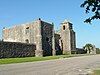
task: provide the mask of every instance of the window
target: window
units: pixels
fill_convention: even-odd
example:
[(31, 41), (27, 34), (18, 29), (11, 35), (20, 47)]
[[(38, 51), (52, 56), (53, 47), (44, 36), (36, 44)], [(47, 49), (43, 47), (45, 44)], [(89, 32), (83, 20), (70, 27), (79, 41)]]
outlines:
[(26, 27), (26, 34), (30, 33), (29, 32), (29, 27)]
[(27, 39), (24, 41), (27, 43), (29, 43), (29, 40)]
[(26, 27), (26, 29), (29, 29), (29, 27)]
[(49, 40), (49, 38), (47, 36), (46, 39), (47, 43)]
[(65, 30), (65, 26), (63, 26), (63, 30)]

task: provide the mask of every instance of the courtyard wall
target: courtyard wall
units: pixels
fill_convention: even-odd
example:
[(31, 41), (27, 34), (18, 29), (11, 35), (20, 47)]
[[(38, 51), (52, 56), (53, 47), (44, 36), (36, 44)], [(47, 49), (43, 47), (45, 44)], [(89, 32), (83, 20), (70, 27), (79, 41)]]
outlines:
[(35, 56), (36, 45), (35, 44), (31, 44), (16, 42), (6, 42), (0, 41), (0, 58), (14, 58), (18, 57), (16, 58), (21, 57), (31, 57)]

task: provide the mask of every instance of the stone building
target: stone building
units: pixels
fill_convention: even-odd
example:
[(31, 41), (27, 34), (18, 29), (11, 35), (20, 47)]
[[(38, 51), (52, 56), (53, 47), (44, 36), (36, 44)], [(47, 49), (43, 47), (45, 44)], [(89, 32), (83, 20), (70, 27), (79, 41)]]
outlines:
[(36, 45), (35, 56), (46, 56), (50, 55), (65, 54), (71, 54), (76, 52), (75, 32), (73, 30), (72, 23), (68, 22), (70, 21), (65, 20), (64, 23), (61, 23), (60, 28), (60, 30), (54, 31), (54, 26), (53, 22), (52, 24), (42, 21), (39, 17), (39, 19), (33, 22), (32, 22), (25, 24), (20, 24), (22, 25), (15, 26), (8, 28), (3, 28), (2, 33), (2, 40), (5, 42), (16, 42), (27, 43), (34, 44)]
[(60, 24), (60, 30), (58, 30), (55, 32), (55, 36), (56, 44), (55, 42), (56, 48), (57, 51), (58, 49), (58, 54), (60, 49), (62, 52), (62, 54), (75, 54), (76, 50), (76, 45), (75, 32), (73, 30), (72, 23), (71, 23), (65, 19), (65, 21), (64, 22)]

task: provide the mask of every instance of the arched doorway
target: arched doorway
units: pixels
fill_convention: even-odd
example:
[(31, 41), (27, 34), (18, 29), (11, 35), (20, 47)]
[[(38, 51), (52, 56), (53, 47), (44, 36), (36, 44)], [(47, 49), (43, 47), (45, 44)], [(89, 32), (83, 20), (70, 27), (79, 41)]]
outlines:
[(27, 39), (24, 41), (27, 43), (29, 43), (29, 40)]

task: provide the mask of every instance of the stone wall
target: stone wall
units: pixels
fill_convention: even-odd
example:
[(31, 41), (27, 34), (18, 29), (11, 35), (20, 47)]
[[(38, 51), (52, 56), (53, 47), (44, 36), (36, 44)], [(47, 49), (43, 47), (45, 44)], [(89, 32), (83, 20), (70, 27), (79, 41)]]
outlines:
[(31, 57), (35, 56), (35, 52), (36, 46), (34, 44), (30, 44), (15, 42), (6, 42), (0, 41), (0, 58), (9, 58), (22, 57)]
[(75, 33), (72, 29), (71, 32), (71, 54), (75, 54), (76, 52), (76, 42)]
[(56, 55), (58, 55), (62, 54), (63, 46), (62, 48), (63, 44), (60, 38), (60, 35), (55, 33), (55, 43)]
[(16, 42), (29, 43), (36, 43), (37, 41), (36, 42), (37, 38), (37, 35), (36, 37), (38, 30), (37, 32), (38, 29), (37, 24), (38, 26), (38, 22), (36, 21), (32, 22), (31, 22), (24, 24), (20, 24), (22, 25), (15, 26), (8, 28), (3, 28), (2, 33), (2, 37), (3, 41)]
[(42, 30), (41, 28), (42, 36), (42, 44), (43, 54), (44, 56), (48, 56), (52, 55), (52, 44), (53, 32), (54, 28), (53, 30), (53, 24), (48, 23), (43, 21), (41, 21), (41, 26)]
[(87, 53), (86, 50), (85, 50), (82, 48), (76, 48), (76, 54), (86, 54)]

